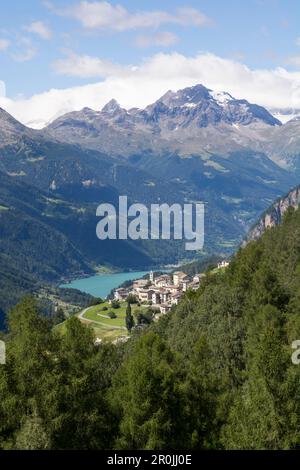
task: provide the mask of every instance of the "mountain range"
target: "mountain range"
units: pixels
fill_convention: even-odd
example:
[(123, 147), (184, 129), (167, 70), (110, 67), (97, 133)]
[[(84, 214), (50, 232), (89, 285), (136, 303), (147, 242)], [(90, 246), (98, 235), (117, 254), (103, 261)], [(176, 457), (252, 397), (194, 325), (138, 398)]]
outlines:
[[(206, 207), (205, 254), (229, 254), (236, 248), (259, 215), (280, 196), (299, 183), (300, 173), (300, 120), (294, 119), (284, 125), (263, 107), (233, 98), (230, 94), (214, 92), (200, 85), (175, 92), (169, 91), (156, 102), (146, 108), (125, 110), (113, 99), (100, 112), (87, 108), (60, 117), (42, 130), (33, 130), (21, 124), (0, 108), (0, 177), (3, 182), (0, 194), (0, 254), (3, 266), (13, 267), (28, 281), (58, 282), (61, 278), (92, 272), (101, 264), (122, 268), (139, 268), (179, 262), (188, 259), (182, 242), (158, 241), (114, 241), (100, 242), (96, 237), (96, 206), (102, 202), (117, 204), (120, 195), (128, 195), (129, 202), (162, 203), (204, 202)], [(4, 276), (8, 269), (4, 268), (0, 274), (0, 285), (9, 285)]]
[[(169, 91), (156, 102), (143, 109), (135, 109), (125, 110), (114, 100), (110, 101), (101, 111), (94, 111), (88, 108), (62, 116), (49, 125), (45, 130), (52, 136), (60, 140), (77, 143), (84, 147), (90, 148), (123, 157), (129, 156), (137, 152), (145, 151), (156, 152), (173, 151), (183, 155), (193, 153), (209, 155), (213, 152), (226, 149), (226, 153), (249, 145), (255, 131), (268, 129), (275, 126), (281, 126), (281, 122), (275, 118), (265, 109), (259, 106), (251, 104), (245, 100), (237, 100), (227, 93), (216, 93), (199, 85), (176, 92)], [(226, 143), (223, 142), (225, 134)]]
[(198, 155), (206, 162), (213, 161), (214, 155), (227, 156), (236, 151), (250, 150), (264, 153), (272, 160), (283, 168), (298, 167), (299, 131), (299, 119), (293, 118), (284, 125), (264, 108), (244, 100), (237, 100), (228, 93), (217, 93), (200, 85), (175, 92), (169, 91), (156, 102), (143, 109), (124, 110), (115, 100), (110, 101), (100, 112), (88, 108), (62, 116), (45, 128), (44, 132), (59, 140), (102, 152), (119, 157), (130, 157), (143, 152), (161, 154), (172, 151), (180, 156)]

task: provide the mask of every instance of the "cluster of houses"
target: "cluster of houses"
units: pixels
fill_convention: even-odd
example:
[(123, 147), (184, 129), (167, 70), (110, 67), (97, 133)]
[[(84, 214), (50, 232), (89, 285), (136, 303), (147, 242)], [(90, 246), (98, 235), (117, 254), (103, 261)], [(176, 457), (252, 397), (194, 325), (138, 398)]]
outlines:
[(230, 263), (228, 261), (224, 260), (223, 261), (218, 263), (218, 269), (223, 269), (228, 267)]
[(141, 303), (147, 303), (159, 309), (161, 314), (169, 313), (173, 305), (177, 305), (180, 299), (187, 290), (190, 289), (196, 290), (199, 288), (201, 279), (205, 274), (198, 274), (192, 277), (183, 272), (176, 272), (172, 274), (165, 274), (157, 276), (151, 271), (148, 279), (141, 279), (134, 281), (132, 287), (128, 289), (123, 288), (115, 289), (114, 298), (119, 301), (126, 300), (130, 294), (134, 295), (139, 301)]

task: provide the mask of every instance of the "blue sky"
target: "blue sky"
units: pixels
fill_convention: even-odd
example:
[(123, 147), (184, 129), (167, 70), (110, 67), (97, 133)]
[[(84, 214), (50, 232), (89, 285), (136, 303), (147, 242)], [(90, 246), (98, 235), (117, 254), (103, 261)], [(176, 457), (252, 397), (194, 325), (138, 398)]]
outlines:
[[(2, 2), (0, 22), (0, 79), (3, 83), (1, 89), (6, 88), (6, 104), (21, 119), (21, 112), (17, 110), (17, 103), (52, 89), (69, 90), (75, 87), (102, 83), (103, 97), (99, 101), (99, 105), (111, 96), (106, 82), (128, 77), (129, 69), (132, 74), (135, 67), (151, 68), (150, 75), (154, 74), (154, 82), (159, 80), (160, 68), (169, 67), (169, 56), (174, 58), (172, 73), (176, 75), (175, 53), (181, 61), (186, 58), (185, 65), (188, 70), (195, 57), (209, 54), (216, 59), (207, 62), (211, 69), (212, 85), (218, 84), (216, 75), (220, 75), (220, 60), (226, 60), (223, 64), (225, 78), (233, 62), (247, 67), (251, 71), (265, 70), (272, 73), (280, 68), (285, 71), (294, 91), (300, 78), (300, 7), (298, 0), (165, 0), (124, 0), (105, 2), (100, 1), (60, 0), (45, 1), (39, 0), (12, 0)], [(182, 80), (177, 82), (170, 80), (172, 86), (197, 81), (197, 73), (185, 74), (182, 63), (179, 67)], [(159, 66), (152, 63), (159, 54), (163, 55)], [(285, 106), (285, 97), (280, 101), (274, 102), (274, 106)], [(239, 78), (241, 87), (235, 93), (242, 94), (242, 69)], [(294, 96), (286, 106), (290, 106), (297, 102), (298, 96)], [(245, 96), (252, 97), (248, 84), (245, 88)], [(199, 81), (205, 79), (209, 86), (209, 77), (199, 74)], [(139, 80), (149, 86), (142, 72)], [(157, 94), (165, 87), (157, 83)], [(137, 98), (136, 104), (133, 96), (132, 105), (143, 103)], [(123, 96), (117, 86), (121, 102)], [(231, 85), (224, 79), (224, 86)], [(264, 94), (260, 91), (257, 98)]]

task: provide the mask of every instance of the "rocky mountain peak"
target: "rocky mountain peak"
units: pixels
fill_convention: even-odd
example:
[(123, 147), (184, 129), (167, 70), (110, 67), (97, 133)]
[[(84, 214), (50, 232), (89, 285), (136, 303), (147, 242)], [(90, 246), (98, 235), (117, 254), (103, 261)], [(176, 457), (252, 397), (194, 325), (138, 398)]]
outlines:
[(220, 106), (223, 106), (227, 104), (231, 101), (235, 101), (235, 98), (231, 95), (228, 93), (223, 91), (221, 92), (209, 90), (209, 94), (214, 101)]
[(163, 96), (158, 100), (166, 106), (170, 108), (179, 107), (186, 105), (196, 105), (203, 101), (209, 99), (209, 90), (202, 85), (195, 85), (197, 86), (190, 87), (174, 92), (170, 90)]
[(117, 112), (121, 111), (122, 109), (118, 102), (114, 99), (111, 99), (102, 109), (102, 113), (105, 113), (111, 115), (115, 114)]
[(184, 117), (184, 125), (195, 123), (199, 127), (206, 127), (209, 125), (216, 125), (220, 123), (247, 125), (258, 122), (272, 126), (276, 125), (280, 126), (281, 122), (275, 118), (263, 107), (250, 103), (246, 100), (235, 99), (232, 95), (224, 91), (220, 92), (211, 90), (200, 84), (174, 92), (170, 90), (152, 105), (148, 106), (145, 111), (151, 119), (154, 113), (156, 123), (160, 116), (165, 117), (167, 114), (171, 119)]

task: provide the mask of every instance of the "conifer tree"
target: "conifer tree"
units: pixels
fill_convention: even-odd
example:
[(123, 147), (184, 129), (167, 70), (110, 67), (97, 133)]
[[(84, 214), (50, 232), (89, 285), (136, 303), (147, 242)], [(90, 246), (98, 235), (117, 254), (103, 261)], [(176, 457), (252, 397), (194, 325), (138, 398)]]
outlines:
[(130, 302), (128, 302), (126, 312), (126, 327), (128, 331), (128, 332), (132, 332), (131, 331), (134, 326), (134, 319), (132, 313), (131, 305)]

